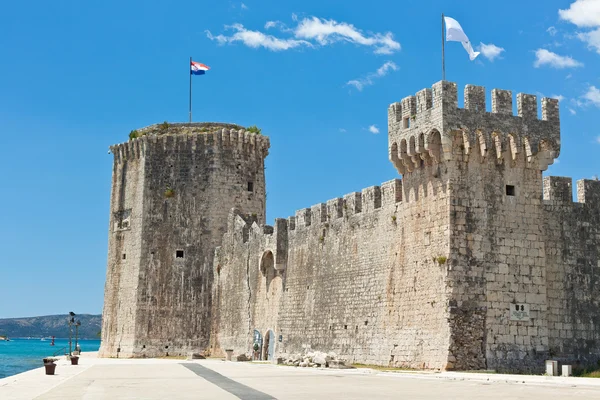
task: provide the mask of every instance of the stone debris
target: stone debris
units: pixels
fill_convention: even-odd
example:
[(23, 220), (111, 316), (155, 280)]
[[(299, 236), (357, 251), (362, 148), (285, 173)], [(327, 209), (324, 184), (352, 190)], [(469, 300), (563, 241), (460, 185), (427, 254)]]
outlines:
[(293, 354), (285, 358), (278, 359), (278, 363), (290, 366), (302, 367), (325, 368), (333, 368), (337, 369), (354, 368), (346, 365), (346, 360), (338, 359), (336, 354), (332, 352), (328, 353), (316, 351), (317, 352), (309, 352), (305, 354)]

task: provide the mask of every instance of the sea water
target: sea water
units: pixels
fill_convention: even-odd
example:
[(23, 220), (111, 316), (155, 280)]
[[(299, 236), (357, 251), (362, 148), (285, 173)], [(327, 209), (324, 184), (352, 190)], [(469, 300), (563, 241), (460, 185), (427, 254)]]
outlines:
[[(54, 347), (51, 345), (52, 341), (48, 338), (43, 340), (39, 338), (20, 338), (12, 339), (9, 341), (0, 340), (0, 379), (36, 368), (43, 367), (43, 357), (55, 356), (59, 357), (69, 353), (69, 339), (55, 339)], [(100, 340), (93, 340), (79, 339), (78, 343), (82, 351), (98, 351), (100, 344)], [(75, 350), (75, 341), (73, 338), (72, 343), (72, 350)]]

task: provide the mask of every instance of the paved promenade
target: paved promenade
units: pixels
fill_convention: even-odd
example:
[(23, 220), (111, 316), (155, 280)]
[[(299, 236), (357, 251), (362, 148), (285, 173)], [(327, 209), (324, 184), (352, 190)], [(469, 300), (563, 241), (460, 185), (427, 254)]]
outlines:
[(0, 380), (0, 400), (40, 399), (90, 399), (240, 399), (255, 400), (278, 399), (463, 399), (518, 399), (529, 400), (557, 398), (562, 400), (575, 399), (600, 399), (600, 379), (461, 373), (413, 373), (379, 372), (365, 369), (351, 370), (334, 370), (277, 366), (269, 364), (241, 363), (215, 360), (199, 360), (191, 361), (156, 359), (129, 360), (125, 359), (97, 359), (94, 354), (82, 354), (79, 366), (72, 366), (64, 360), (59, 361), (55, 376), (45, 376), (43, 368), (30, 371)]

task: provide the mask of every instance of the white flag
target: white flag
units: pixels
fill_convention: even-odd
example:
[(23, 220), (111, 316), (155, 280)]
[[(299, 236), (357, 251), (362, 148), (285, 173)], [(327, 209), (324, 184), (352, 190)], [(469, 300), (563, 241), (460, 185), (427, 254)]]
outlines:
[(446, 41), (456, 41), (461, 42), (462, 45), (468, 53), (471, 61), (473, 61), (481, 52), (475, 52), (472, 47), (468, 38), (459, 23), (455, 19), (445, 16), (444, 19), (446, 30)]

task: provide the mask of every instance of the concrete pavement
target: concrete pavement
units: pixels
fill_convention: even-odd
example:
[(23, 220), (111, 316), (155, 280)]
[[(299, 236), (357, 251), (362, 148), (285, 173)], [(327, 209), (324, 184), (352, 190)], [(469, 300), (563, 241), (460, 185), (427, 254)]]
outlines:
[(0, 400), (43, 399), (230, 399), (260, 400), (275, 399), (477, 399), (489, 400), (524, 399), (530, 400), (556, 398), (563, 400), (576, 399), (600, 399), (600, 379), (464, 373), (412, 373), (380, 372), (366, 369), (350, 370), (336, 370), (286, 367), (266, 364), (226, 362), (218, 360), (201, 360), (189, 361), (165, 359), (98, 359), (90, 354), (82, 354), (79, 366), (69, 366), (65, 360), (59, 362), (55, 376), (46, 376), (42, 368), (0, 380)]

